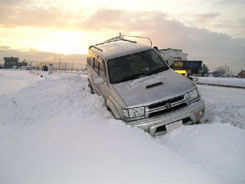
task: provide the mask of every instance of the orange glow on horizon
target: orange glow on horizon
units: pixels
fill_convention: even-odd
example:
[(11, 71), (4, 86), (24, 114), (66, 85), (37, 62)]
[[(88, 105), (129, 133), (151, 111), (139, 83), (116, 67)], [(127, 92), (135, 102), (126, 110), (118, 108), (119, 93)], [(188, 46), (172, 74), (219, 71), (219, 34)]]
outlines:
[[(1, 44), (15, 50), (24, 51), (34, 50), (38, 51), (51, 52), (63, 54), (67, 55), (70, 54), (87, 54), (89, 46), (98, 43), (115, 36), (115, 32), (111, 33), (93, 32), (80, 31), (68, 30), (56, 30), (52, 29), (50, 30), (37, 28), (25, 27), (21, 27), (23, 28), (18, 28), (10, 30), (6, 28), (0, 28), (0, 32), (4, 35), (0, 39)], [(10, 37), (7, 41), (4, 37)], [(12, 35), (11, 37), (8, 35)]]

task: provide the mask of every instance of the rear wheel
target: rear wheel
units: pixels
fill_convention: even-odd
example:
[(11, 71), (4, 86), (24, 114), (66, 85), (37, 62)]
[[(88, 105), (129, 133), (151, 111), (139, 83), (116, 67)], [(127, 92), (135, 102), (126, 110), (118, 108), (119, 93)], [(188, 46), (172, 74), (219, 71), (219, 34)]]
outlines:
[(91, 94), (94, 94), (95, 92), (90, 81), (88, 79), (88, 86), (90, 89)]

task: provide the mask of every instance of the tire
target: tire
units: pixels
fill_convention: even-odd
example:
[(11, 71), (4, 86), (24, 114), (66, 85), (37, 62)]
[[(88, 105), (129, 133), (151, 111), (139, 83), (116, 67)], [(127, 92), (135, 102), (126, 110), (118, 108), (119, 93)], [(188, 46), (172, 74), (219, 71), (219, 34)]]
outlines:
[(88, 87), (90, 88), (90, 92), (91, 94), (95, 94), (95, 92), (92, 86), (92, 85), (88, 79)]

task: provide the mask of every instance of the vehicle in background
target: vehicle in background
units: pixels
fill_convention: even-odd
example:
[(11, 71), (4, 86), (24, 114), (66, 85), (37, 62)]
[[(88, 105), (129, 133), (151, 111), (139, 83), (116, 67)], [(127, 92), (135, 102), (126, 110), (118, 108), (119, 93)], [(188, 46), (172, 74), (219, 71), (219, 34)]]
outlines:
[(48, 66), (45, 64), (46, 65), (42, 66), (42, 71), (48, 71)]
[(140, 128), (154, 136), (167, 132), (184, 124), (192, 124), (197, 123), (204, 114), (205, 106), (196, 85), (185, 77), (175, 72), (166, 64), (158, 51), (152, 47), (140, 44), (134, 41), (124, 39), (120, 36), (109, 40), (102, 43), (90, 46), (87, 59), (88, 83), (92, 93), (96, 93), (104, 98), (106, 106), (115, 118), (123, 120), (127, 124)]
[(187, 58), (188, 54), (183, 52), (181, 49), (175, 49), (170, 48), (166, 49), (160, 49), (159, 52), (163, 58), (169, 65), (169, 66), (177, 72), (187, 77), (188, 77), (191, 75), (200, 75), (202, 70), (202, 61), (196, 60), (188, 60)]
[(182, 60), (180, 61), (174, 61), (172, 65), (170, 67), (176, 71), (177, 72), (187, 77), (189, 77), (191, 75), (197, 75), (201, 74), (202, 68), (202, 61), (190, 60), (185, 60), (187, 61)]

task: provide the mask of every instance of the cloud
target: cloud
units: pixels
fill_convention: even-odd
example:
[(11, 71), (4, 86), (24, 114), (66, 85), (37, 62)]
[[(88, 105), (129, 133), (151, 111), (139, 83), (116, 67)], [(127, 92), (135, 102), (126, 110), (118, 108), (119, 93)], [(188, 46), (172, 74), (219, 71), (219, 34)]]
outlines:
[(30, 1), (28, 0), (0, 0), (1, 6), (17, 5), (24, 3), (26, 3)]
[(201, 22), (206, 21), (212, 20), (220, 16), (220, 13), (204, 13), (200, 14), (191, 14), (194, 18), (195, 16), (197, 20)]
[(206, 25), (207, 28), (209, 25), (210, 24), (217, 21), (217, 18), (221, 16), (221, 14), (219, 13), (194, 13), (186, 12), (177, 15), (177, 19), (181, 21), (182, 22), (186, 23), (188, 25), (198, 25), (198, 26), (202, 25)]
[[(183, 49), (183, 51), (188, 53), (190, 59), (195, 59), (202, 60), (206, 63), (213, 69), (221, 65), (230, 65), (234, 71), (238, 71), (242, 68), (245, 68), (244, 52), (245, 48), (245, 39), (234, 39), (228, 35), (209, 31), (205, 29), (200, 29), (193, 27), (188, 27), (178, 21), (169, 20), (167, 14), (159, 12), (131, 12), (124, 10), (108, 10), (104, 9), (97, 12), (84, 22), (82, 22), (80, 26), (90, 31), (96, 31), (100, 32), (112, 30), (117, 30), (129, 34), (135, 32), (139, 33), (144, 36), (152, 38), (154, 44), (161, 48), (170, 48), (168, 47)], [(212, 19), (220, 15), (218, 14), (201, 14), (197, 16), (201, 19)]]
[(0, 50), (7, 50), (12, 49), (10, 47), (6, 46), (0, 46)]
[(238, 4), (244, 4), (245, 2), (244, 0), (215, 0), (217, 1), (212, 1), (212, 3), (220, 4), (223, 5)]
[[(202, 60), (210, 65), (212, 69), (220, 65), (231, 65), (234, 71), (238, 71), (242, 68), (245, 69), (244, 53), (245, 47), (245, 38), (233, 38), (228, 35), (209, 31), (209, 30), (186, 26), (179, 21), (169, 19), (169, 15), (165, 13), (152, 11), (132, 11), (108, 9), (101, 9), (90, 15), (76, 15), (61, 11), (58, 7), (51, 8), (53, 5), (39, 6), (32, 7), (28, 6), (23, 10), (24, 3), (16, 4), (17, 9), (13, 8), (13, 14), (5, 20), (1, 15), (2, 13), (0, 8), (0, 24), (20, 26), (26, 26), (55, 27), (58, 29), (63, 29), (70, 28), (82, 31), (94, 32), (103, 34), (109, 32), (128, 34), (135, 34), (135, 33), (152, 38), (153, 44), (158, 46), (160, 48), (178, 48), (188, 53), (190, 59), (195, 59)], [(203, 22), (213, 20), (221, 15), (218, 13), (209, 13), (207, 14), (193, 14), (198, 20)], [(240, 25), (244, 26), (244, 19), (240, 19)], [(24, 2), (28, 0), (21, 0)], [(15, 17), (16, 15), (20, 18)], [(33, 16), (28, 16), (29, 14)]]
[(53, 3), (49, 1), (45, 1), (41, 4), (38, 4), (37, 1), (29, 0), (0, 0), (0, 25), (7, 27), (19, 27), (23, 26), (34, 27), (38, 27), (61, 28), (68, 25), (68, 18), (72, 18), (72, 15), (66, 12), (65, 12), (59, 7)]
[(245, 17), (241, 17), (243, 18), (238, 18), (233, 20), (227, 19), (224, 20), (219, 22), (213, 22), (212, 25), (213, 29), (219, 30), (225, 32), (230, 35), (231, 35), (236, 38), (245, 38)]
[[(238, 71), (242, 68), (245, 68), (245, 39), (239, 38), (234, 39), (228, 35), (209, 31), (205, 29), (200, 29), (193, 27), (188, 27), (180, 22), (172, 20), (168, 20), (168, 15), (163, 13), (155, 12), (130, 12), (123, 10), (118, 11), (116, 10), (101, 10), (94, 15), (90, 17), (89, 22), (93, 22), (93, 24), (82, 24), (87, 26), (86, 29), (93, 31), (104, 31), (113, 29), (118, 30), (122, 30), (129, 34), (132, 32), (137, 32), (144, 36), (152, 38), (154, 44), (161, 48), (170, 48), (168, 47), (183, 49), (183, 51), (188, 53), (190, 59), (195, 59), (202, 60), (208, 64), (213, 69), (220, 65), (230, 65), (234, 71)], [(201, 17), (210, 18), (214, 18), (220, 14), (206, 14)], [(115, 19), (115, 14), (117, 15)]]
[[(0, 0), (0, 25), (7, 27), (33, 27), (47, 29), (66, 29), (84, 31), (98, 30), (102, 31), (113, 30), (126, 31), (124, 24), (126, 24), (128, 28), (131, 23), (131, 27), (135, 29), (139, 28), (141, 29), (145, 29), (145, 22), (162, 17), (168, 19), (172, 16), (166, 13), (151, 11), (139, 11), (135, 12), (117, 9), (100, 9), (96, 12), (91, 11), (92, 14), (88, 14), (82, 9), (79, 11), (73, 11), (73, 10), (60, 5), (55, 1), (50, 1), (46, 0), (42, 1), (30, 0)], [(185, 23), (189, 26), (192, 26), (225, 32), (238, 37), (244, 37), (244, 30), (245, 32), (244, 23), (240, 20), (245, 18), (240, 16), (228, 20), (223, 18), (223, 12), (207, 13), (200, 13), (187, 12), (179, 14), (177, 20)], [(229, 3), (231, 0), (219, 0), (213, 2), (216, 4), (225, 3)], [(244, 1), (235, 0), (236, 6), (231, 5), (233, 9)], [(211, 1), (203, 2), (203, 3), (211, 5)], [(216, 11), (220, 11), (218, 7), (218, 6)]]
[(94, 14), (90, 16), (90, 17), (79, 23), (79, 27), (90, 31), (97, 31), (116, 30), (120, 30), (128, 32), (129, 31), (134, 30), (139, 31), (143, 31), (150, 28), (151, 26), (151, 21), (154, 20), (158, 19), (159, 16), (165, 19), (167, 14), (163, 13), (160, 13), (152, 11), (139, 11), (137, 12), (122, 10), (100, 9)]

